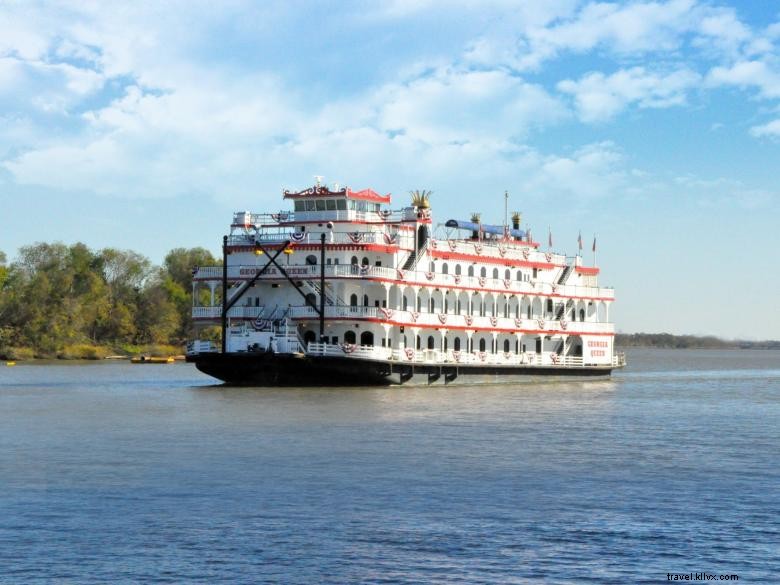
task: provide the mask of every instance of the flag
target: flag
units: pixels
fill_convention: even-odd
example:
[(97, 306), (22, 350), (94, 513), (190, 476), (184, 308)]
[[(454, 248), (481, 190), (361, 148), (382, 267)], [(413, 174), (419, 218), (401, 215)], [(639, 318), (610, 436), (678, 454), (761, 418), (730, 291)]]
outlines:
[(553, 245), (553, 240), (551, 231), (549, 227), (548, 228), (548, 246), (551, 248)]
[(596, 250), (596, 237), (594, 236), (593, 244), (592, 246), (592, 250), (595, 254)]
[(583, 246), (581, 232), (578, 235), (578, 247), (581, 252), (583, 248)]

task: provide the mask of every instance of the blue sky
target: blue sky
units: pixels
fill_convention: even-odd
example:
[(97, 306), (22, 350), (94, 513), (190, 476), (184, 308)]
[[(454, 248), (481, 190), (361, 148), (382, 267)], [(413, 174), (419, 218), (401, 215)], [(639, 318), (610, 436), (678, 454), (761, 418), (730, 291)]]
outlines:
[(780, 338), (778, 234), (780, 219), (780, 8), (772, 3), (733, 3), (686, 0), (639, 2), (417, 0), (313, 2), (9, 2), (0, 2), (0, 249), (13, 258), (19, 246), (37, 241), (84, 242), (93, 247), (113, 246), (138, 250), (157, 262), (174, 246), (204, 246), (216, 251), (233, 211), (280, 209), (280, 189), (307, 187), (318, 174), (333, 182), (394, 193), (397, 208), (405, 204), (410, 189), (433, 189), (434, 216), (440, 221), (482, 210), (485, 220), (502, 221), (504, 189), (539, 240), (552, 228), (556, 249), (574, 254), (580, 229), (588, 250), (596, 233), (603, 285), (616, 286), (618, 301), (613, 312), (619, 330), (705, 334), (746, 338)]

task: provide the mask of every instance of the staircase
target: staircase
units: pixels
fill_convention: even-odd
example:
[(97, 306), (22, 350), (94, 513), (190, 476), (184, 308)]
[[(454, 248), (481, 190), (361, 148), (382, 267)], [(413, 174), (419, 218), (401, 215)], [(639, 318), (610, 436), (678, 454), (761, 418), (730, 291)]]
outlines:
[[(333, 306), (334, 305), (346, 305), (346, 303), (339, 297), (334, 294), (332, 290), (331, 291), (326, 283), (325, 287), (325, 291), (324, 295), (326, 304)], [(322, 292), (319, 281), (305, 280), (302, 287), (307, 292), (314, 293), (319, 298)]]
[(559, 278), (557, 284), (561, 285), (565, 284), (567, 280), (573, 269), (573, 265), (571, 264), (566, 265)]
[(560, 319), (564, 318), (565, 314), (573, 307), (574, 303), (574, 299), (569, 299), (565, 306), (562, 302), (558, 307), (558, 310), (556, 316), (556, 320), (560, 320)]
[(420, 257), (424, 255), (428, 245), (428, 240), (426, 240), (420, 244), (417, 249), (412, 252), (407, 259), (402, 267), (403, 270), (411, 270), (415, 268)]

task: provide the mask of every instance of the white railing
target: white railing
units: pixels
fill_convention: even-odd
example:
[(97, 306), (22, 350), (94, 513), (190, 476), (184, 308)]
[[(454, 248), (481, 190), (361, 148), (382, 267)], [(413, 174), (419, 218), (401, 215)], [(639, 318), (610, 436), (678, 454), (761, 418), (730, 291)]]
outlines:
[[(435, 365), (465, 365), (510, 366), (576, 368), (588, 366), (605, 366), (609, 364), (585, 363), (581, 356), (565, 356), (550, 352), (540, 354), (531, 352), (517, 353), (509, 352), (489, 353), (491, 352), (441, 351), (437, 350), (395, 349), (373, 346), (355, 345), (346, 343), (338, 345), (319, 343), (308, 343), (306, 350), (307, 355), (320, 356), (345, 357), (353, 359), (382, 360), (404, 363)], [(621, 366), (617, 354), (611, 363), (615, 367)]]
[(281, 211), (277, 213), (251, 213), (239, 212), (234, 214), (233, 221), (233, 226), (239, 227), (244, 226), (248, 228), (254, 226), (273, 224), (289, 223), (307, 221), (363, 221), (382, 223), (394, 223), (415, 217), (413, 207), (396, 210), (367, 211), (351, 210), (315, 210), (294, 212), (290, 211)]
[[(228, 317), (235, 318), (256, 318), (263, 313), (265, 307), (243, 306), (235, 306), (228, 310)], [(192, 319), (219, 319), (221, 316), (222, 306), (196, 306), (192, 308)]]
[[(402, 271), (386, 267), (332, 264), (325, 266), (325, 278), (380, 279), (394, 281), (402, 280), (407, 286), (419, 286), (453, 288), (459, 288), (513, 295), (546, 295), (564, 297), (587, 297), (609, 301), (615, 298), (614, 289), (606, 287), (597, 288), (577, 285), (559, 285), (551, 282), (529, 281), (521, 281), (488, 277), (468, 276), (419, 271)], [(263, 267), (265, 263), (256, 265), (236, 265), (228, 267), (228, 280), (251, 280)], [(319, 277), (321, 268), (317, 265), (285, 265), (284, 269), (291, 277), (304, 278)], [(199, 267), (194, 276), (194, 280), (211, 280), (222, 279), (222, 267)], [(270, 266), (259, 279), (283, 279), (284, 277), (275, 266)]]
[(198, 340), (187, 342), (186, 353), (190, 355), (202, 353), (214, 353), (219, 351), (218, 346), (211, 341)]
[[(614, 333), (614, 323), (584, 322), (568, 322), (564, 320), (520, 319), (484, 316), (474, 316), (469, 319), (466, 315), (447, 314), (393, 310), (375, 307), (334, 305), (325, 305), (325, 319), (380, 319), (389, 323), (411, 327), (433, 327), (441, 329), (452, 327), (460, 329), (488, 330), (501, 329), (508, 331), (544, 331), (552, 334), (567, 335)], [(290, 310), (290, 318), (295, 319), (309, 319), (318, 318), (317, 310), (310, 306), (292, 306)]]

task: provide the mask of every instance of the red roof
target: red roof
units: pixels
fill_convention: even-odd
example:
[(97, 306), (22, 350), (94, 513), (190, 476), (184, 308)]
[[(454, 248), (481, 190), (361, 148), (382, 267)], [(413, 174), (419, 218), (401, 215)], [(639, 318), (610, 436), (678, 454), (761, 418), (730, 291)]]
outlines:
[(391, 200), (390, 194), (385, 195), (381, 195), (369, 188), (359, 191), (353, 191), (347, 187), (347, 197), (351, 199), (355, 199), (381, 203), (389, 204)]
[(314, 197), (343, 197), (351, 199), (368, 201), (378, 203), (390, 204), (391, 199), (390, 194), (385, 195), (381, 195), (371, 189), (367, 189), (356, 191), (346, 188), (336, 191), (331, 191), (327, 186), (315, 186), (298, 192), (284, 191), (284, 199), (298, 199)]

